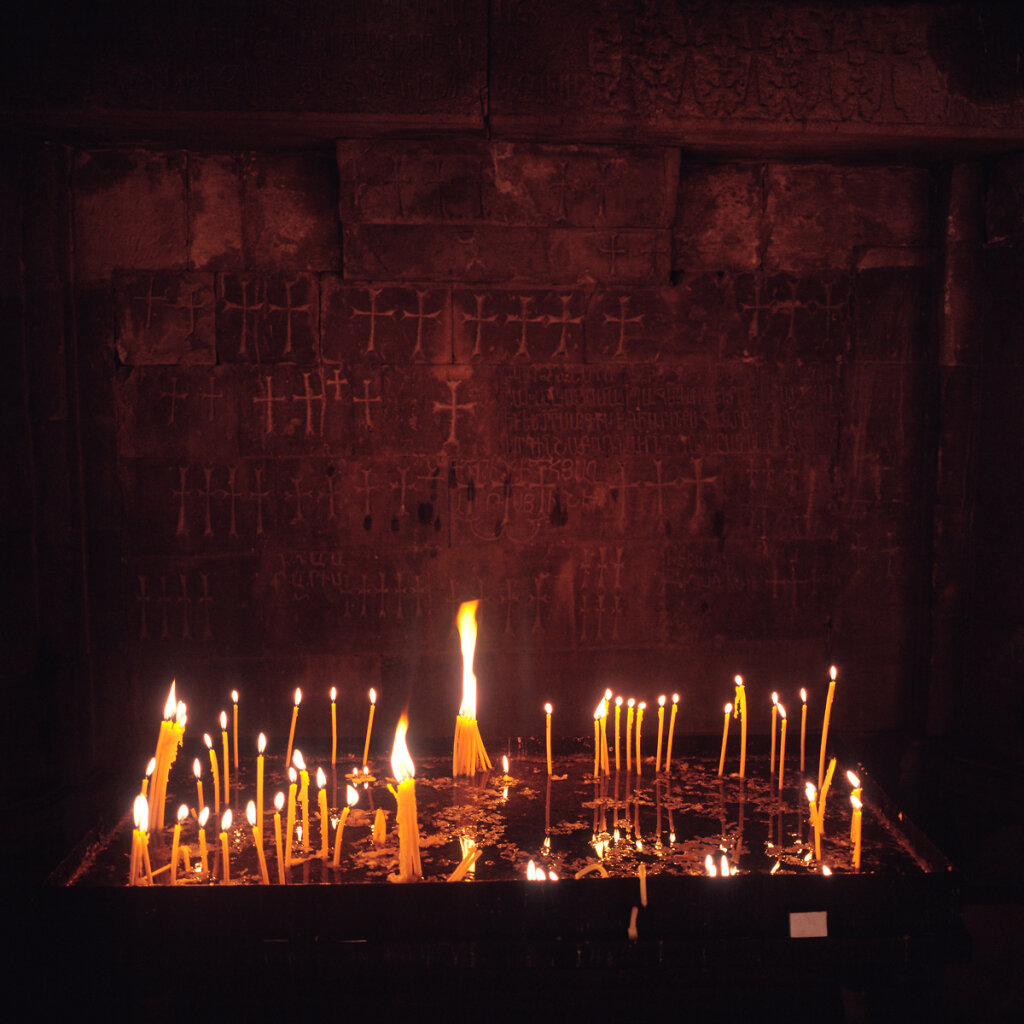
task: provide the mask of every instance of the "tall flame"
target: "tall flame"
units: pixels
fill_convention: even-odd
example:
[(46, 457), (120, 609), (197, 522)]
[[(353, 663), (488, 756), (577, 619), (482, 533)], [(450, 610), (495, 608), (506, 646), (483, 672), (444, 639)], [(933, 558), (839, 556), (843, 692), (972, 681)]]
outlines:
[(279, 812), (283, 809), (285, 801), (285, 797), (283, 792), (280, 791), (275, 795), (274, 804), (276, 811)]
[(164, 707), (163, 718), (168, 720), (174, 717), (177, 705), (175, 693), (175, 681), (172, 680), (168, 697)]
[(837, 670), (835, 665), (832, 665), (829, 672), (831, 681), (835, 681), (837, 678)]
[(265, 734), (261, 732), (258, 737), (258, 752), (261, 756), (264, 753), (267, 743)]
[(317, 771), (316, 780), (318, 788), (322, 789), (326, 784), (326, 776), (324, 772), (322, 767), (318, 767)]
[(400, 783), (412, 778), (415, 774), (414, 765), (409, 754), (405, 741), (408, 724), (407, 716), (403, 713), (397, 725), (391, 759), (392, 770), (394, 778)]
[(247, 805), (246, 812), (248, 822), (250, 826), (256, 826), (256, 810), (254, 801), (250, 800)]
[(476, 719), (476, 678), (473, 672), (473, 664), (477, 633), (476, 611), (480, 601), (475, 600), (461, 603), (457, 617), (457, 626), (460, 636), (463, 664), (463, 697), (459, 714), (470, 719)]
[(140, 794), (135, 800), (133, 807), (133, 817), (137, 829), (144, 832), (148, 830), (148, 802), (145, 796)]

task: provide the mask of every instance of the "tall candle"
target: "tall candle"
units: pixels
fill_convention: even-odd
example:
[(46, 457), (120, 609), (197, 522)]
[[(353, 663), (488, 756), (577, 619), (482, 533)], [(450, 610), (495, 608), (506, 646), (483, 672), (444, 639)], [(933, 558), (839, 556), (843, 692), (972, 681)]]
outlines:
[[(852, 788), (851, 797), (855, 797), (860, 801), (862, 797), (862, 788), (858, 776), (851, 771), (847, 771), (846, 776)], [(851, 821), (851, 842), (853, 838), (853, 824)]]
[(617, 696), (615, 700), (615, 717), (614, 724), (615, 746), (615, 755), (616, 771), (620, 771), (620, 723), (621, 709), (623, 702), (622, 696)]
[(201, 869), (203, 877), (208, 876), (208, 852), (205, 829), (210, 813), (208, 807), (204, 806), (199, 812), (198, 820), (199, 832), (199, 849), (200, 853)]
[(332, 687), (330, 691), (331, 709), (332, 738), (331, 759), (332, 768), (336, 763), (337, 741), (337, 724), (336, 705), (337, 691), (336, 687)]
[(252, 829), (253, 839), (256, 850), (263, 884), (269, 886), (269, 879), (263, 847), (262, 827), (258, 822), (255, 802), (250, 800), (247, 805), (247, 819)]
[(295, 806), (298, 775), (294, 768), (290, 767), (288, 772), (290, 781), (288, 793), (288, 799), (286, 825), (285, 866), (291, 866), (295, 824)]
[(594, 774), (595, 778), (599, 775), (600, 769), (600, 728), (599, 724), (600, 714), (600, 704), (594, 714)]
[(179, 846), (182, 823), (188, 814), (188, 809), (185, 804), (181, 804), (178, 809), (176, 823), (173, 831), (172, 840), (170, 870), (170, 884), (175, 886), (177, 875), (178, 850)]
[(296, 726), (297, 716), (302, 697), (301, 688), (296, 688), (294, 696), (293, 713), (291, 719), (288, 743), (287, 745), (285, 763), (286, 768), (290, 767), (292, 760), (292, 748), (294, 740)]
[(787, 719), (784, 707), (778, 703), (778, 709), (781, 720), (779, 759), (778, 765), (779, 775), (778, 788), (780, 793), (782, 792), (784, 779), (784, 766), (787, 724)]
[(636, 769), (638, 777), (641, 775), (641, 732), (643, 713), (646, 707), (646, 703), (642, 701), (637, 704), (636, 729)]
[(222, 745), (224, 761), (224, 802), (227, 806), (230, 802), (230, 796), (229, 792), (230, 784), (230, 770), (228, 754), (229, 750), (228, 745), (227, 720), (226, 712), (222, 711), (220, 714), (220, 721), (222, 733)]
[(130, 886), (137, 884), (142, 865), (143, 836), (148, 826), (148, 802), (145, 794), (140, 794), (135, 799), (133, 806), (133, 818), (135, 827), (133, 831), (129, 882)]
[(601, 720), (602, 740), (601, 746), (602, 752), (602, 769), (605, 775), (610, 774), (609, 757), (609, 746), (607, 738), (607, 727), (608, 711), (612, 695), (611, 689), (607, 689), (603, 699)]
[(666, 695), (660, 695), (658, 701), (659, 705), (658, 714), (658, 732), (656, 756), (656, 774), (660, 773), (661, 767), (661, 754), (664, 726), (664, 714), (666, 699)]
[(734, 717), (739, 716), (741, 731), (741, 745), (739, 774), (740, 778), (745, 778), (746, 740), (747, 736), (747, 707), (744, 682), (741, 675), (735, 675), (736, 692)]
[(805, 750), (806, 732), (807, 710), (807, 694), (806, 689), (801, 688), (800, 693), (802, 704), (801, 727), (800, 754), (800, 769), (801, 775), (805, 770)]
[(627, 718), (626, 741), (627, 771), (631, 771), (632, 757), (632, 730), (634, 718), (634, 708), (635, 702), (634, 698), (629, 698), (627, 702)]
[(462, 603), (458, 609), (456, 624), (460, 639), (463, 683), (461, 704), (456, 720), (453, 748), (453, 777), (473, 777), (479, 772), (491, 769), (491, 764), (482, 740), (476, 716), (477, 696), (477, 682), (474, 670), (474, 660), (477, 636), (476, 612), (480, 602), (476, 600)]
[(672, 749), (673, 743), (674, 727), (679, 700), (679, 693), (674, 693), (672, 699), (672, 706), (669, 725), (666, 758), (666, 771), (668, 774), (671, 770)]
[(239, 695), (237, 690), (232, 690), (231, 697), (233, 704), (233, 761), (235, 770), (237, 774), (239, 764), (238, 755), (238, 705)]
[(173, 720), (176, 710), (175, 683), (172, 679), (168, 697), (165, 704), (154, 758), (155, 762), (152, 787), (148, 795), (149, 821), (157, 828), (161, 827), (159, 809), (162, 805), (164, 797), (173, 741)]
[(202, 782), (201, 777), (201, 763), (198, 757), (194, 759), (193, 770), (196, 781), (197, 791), (197, 803), (196, 808), (198, 813), (204, 805), (204, 799)]
[(335, 868), (340, 865), (340, 855), (344, 830), (347, 819), (351, 809), (358, 801), (358, 791), (350, 785), (346, 786), (346, 801), (347, 805), (342, 811), (339, 820), (336, 833), (333, 853), (332, 864)]
[(260, 828), (262, 828), (264, 819), (264, 806), (263, 802), (264, 788), (264, 753), (266, 746), (266, 738), (265, 734), (261, 732), (258, 737), (257, 780), (256, 814)]
[(322, 767), (318, 767), (316, 779), (318, 788), (318, 806), (320, 818), (320, 835), (321, 839), (320, 850), (320, 859), (326, 861), (328, 857), (328, 840), (329, 820), (327, 810), (326, 777)]
[(805, 791), (809, 804), (811, 823), (814, 829), (814, 839), (815, 859), (820, 861), (820, 845), (821, 829), (820, 814), (816, 802), (817, 793), (816, 788), (812, 783), (808, 782), (805, 786)]
[(724, 722), (718, 775), (720, 778), (723, 774), (730, 718), (734, 706), (730, 703), (726, 703), (724, 710)]
[(855, 871), (860, 871), (861, 854), (862, 802), (859, 797), (855, 795), (851, 795), (851, 802), (853, 810), (852, 815), (853, 865)]
[(301, 752), (297, 748), (293, 754), (293, 764), (299, 772), (299, 801), (302, 805), (302, 846), (304, 854), (309, 852), (309, 812), (308, 805), (309, 775)]
[(551, 703), (546, 703), (544, 707), (546, 716), (546, 746), (547, 768), (547, 773), (550, 778), (552, 774), (551, 733), (551, 718), (553, 709)]
[(405, 743), (408, 720), (403, 712), (397, 727), (391, 761), (393, 774), (398, 784), (397, 791), (392, 790), (396, 798), (399, 835), (399, 868), (396, 880), (404, 883), (418, 879), (422, 875), (419, 846), (419, 836), (415, 793), (414, 766)]
[(229, 852), (227, 830), (231, 827), (232, 821), (232, 813), (229, 807), (222, 816), (220, 838), (223, 862), (222, 867), (222, 878), (225, 883), (230, 883), (230, 871)]
[(770, 758), (770, 774), (774, 774), (775, 768), (776, 737), (777, 719), (778, 695), (777, 691), (771, 694), (772, 705), (771, 718), (771, 735)]
[(275, 809), (274, 817), (275, 837), (275, 843), (278, 879), (280, 885), (286, 884), (285, 867), (282, 851), (281, 818), (280, 812), (284, 805), (284, 793), (279, 791), (276, 795), (274, 803)]
[(371, 688), (369, 691), (369, 697), (370, 703), (362, 764), (365, 773), (367, 768), (369, 747), (371, 739), (372, 729), (377, 695), (375, 689)]
[(204, 733), (204, 741), (209, 751), (215, 799), (214, 813), (220, 814), (219, 776), (217, 758), (210, 735)]
[(823, 784), (827, 737), (831, 710), (836, 683), (837, 671), (834, 665), (830, 669), (830, 682), (827, 695), (823, 721), (819, 761), (818, 784), (819, 789)]
[(819, 795), (818, 804), (818, 813), (822, 830), (824, 827), (824, 817), (826, 804), (826, 800), (833, 776), (836, 765), (836, 759), (834, 756), (830, 761)]

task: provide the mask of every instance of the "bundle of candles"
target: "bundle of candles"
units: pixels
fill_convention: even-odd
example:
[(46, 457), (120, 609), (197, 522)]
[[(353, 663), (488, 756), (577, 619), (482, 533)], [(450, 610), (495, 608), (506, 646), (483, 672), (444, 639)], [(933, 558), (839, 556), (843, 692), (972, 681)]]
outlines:
[[(767, 772), (747, 781), (748, 702), (743, 678), (736, 675), (734, 701), (726, 705), (718, 771), (682, 761), (673, 777), (673, 746), (681, 695), (658, 696), (657, 742), (653, 756), (643, 748), (644, 702), (604, 692), (594, 712), (593, 775), (577, 754), (563, 757), (566, 775), (556, 775), (551, 742), (553, 705), (544, 704), (546, 789), (543, 856), (552, 856), (551, 821), (552, 780), (557, 784), (579, 766), (577, 781), (594, 785), (592, 848), (594, 859), (573, 874), (606, 876), (609, 855), (632, 825), (636, 850), (643, 851), (640, 810), (650, 802), (641, 794), (646, 770), (654, 783), (658, 824), (654, 848), (663, 856), (662, 806), (669, 812), (669, 847), (677, 843), (671, 813), (685, 806), (673, 792), (673, 783), (687, 771), (694, 786), (738, 780), (740, 833), (745, 799), (775, 800), (777, 815), (796, 805), (800, 818), (804, 797), (809, 817), (804, 863), (828, 868), (822, 857), (827, 798), (835, 775), (836, 757), (826, 760), (829, 722), (836, 686), (836, 668), (831, 669), (821, 729), (817, 784), (808, 779), (793, 805), (784, 798), (788, 715), (777, 694), (772, 693), (770, 753)], [(389, 866), (388, 879), (407, 883), (425, 877), (421, 852), (425, 844), (418, 816), (414, 765), (405, 742), (409, 721), (404, 712), (396, 727), (391, 762), (393, 784), (387, 784), (397, 820), (397, 844), (389, 843), (386, 806), (374, 806), (369, 756), (377, 694), (372, 690), (361, 764), (346, 774), (344, 807), (337, 807), (337, 689), (332, 687), (330, 766), (334, 799), (329, 801), (325, 767), (315, 769), (317, 796), (311, 809), (311, 768), (294, 744), (303, 692), (295, 691), (283, 769), (288, 773), (287, 795), (279, 790), (273, 801), (273, 847), (277, 884), (289, 882), (293, 868), (319, 861), (322, 881), (339, 880), (346, 823), (354, 809), (365, 826), (368, 851)], [(239, 693), (231, 691), (233, 750), (229, 750), (227, 713), (220, 713), (222, 764), (211, 735), (203, 734), (209, 757), (215, 820), (220, 826), (212, 857), (205, 830), (211, 813), (205, 798), (200, 758), (192, 761), (197, 804), (180, 803), (169, 844), (163, 836), (169, 776), (183, 740), (187, 715), (172, 682), (156, 747), (135, 803), (129, 874), (130, 885), (232, 882), (231, 850), (249, 846), (244, 825), (235, 825), (231, 804), (244, 788), (238, 748)], [(460, 607), (457, 622), (462, 640), (463, 700), (456, 721), (450, 787), (465, 779), (466, 799), (482, 805), (489, 781), (496, 781), (494, 812), (507, 802), (511, 778), (506, 756), (501, 777), (490, 780), (492, 769), (476, 721), (476, 678), (473, 671), (477, 601)], [(258, 868), (254, 880), (269, 885), (264, 795), (266, 735), (258, 734), (254, 791), (244, 812)], [(858, 779), (851, 771), (849, 868), (860, 871), (863, 793)], [(443, 877), (455, 881), (472, 877), (483, 850), (480, 840), (458, 833), (461, 861)], [(691, 863), (688, 871), (726, 876), (742, 869), (736, 848), (730, 861), (723, 841), (721, 850)], [(739, 718), (738, 772), (726, 773), (730, 718)], [(803, 688), (798, 776), (804, 777), (807, 733), (807, 691)], [(565, 877), (531, 862), (531, 878)], [(624, 817), (620, 813), (619, 784), (624, 770)], [(608, 716), (614, 707), (613, 740), (609, 741)], [(368, 812), (356, 808), (365, 793), (370, 804)], [(167, 862), (152, 866), (156, 849)], [(611, 809), (612, 831), (604, 818)], [(609, 790), (614, 772), (614, 799)]]

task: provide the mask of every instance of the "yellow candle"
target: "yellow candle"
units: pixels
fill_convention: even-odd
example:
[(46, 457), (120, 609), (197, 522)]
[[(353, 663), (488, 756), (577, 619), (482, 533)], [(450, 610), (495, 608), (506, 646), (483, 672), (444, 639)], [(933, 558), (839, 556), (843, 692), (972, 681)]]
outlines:
[(634, 698), (629, 698), (627, 702), (627, 718), (626, 741), (627, 771), (631, 771), (632, 759), (632, 731), (634, 716), (634, 708), (635, 702)]
[(198, 757), (194, 759), (193, 770), (196, 781), (197, 791), (197, 813), (204, 805), (203, 788), (201, 778), (201, 763)]
[(820, 860), (820, 846), (821, 830), (820, 815), (816, 803), (817, 790), (813, 783), (807, 782), (805, 788), (805, 792), (809, 803), (811, 824), (814, 830), (814, 839), (815, 859)]
[(320, 817), (320, 835), (321, 839), (320, 850), (320, 859), (326, 861), (328, 857), (328, 840), (329, 820), (327, 810), (326, 777), (322, 767), (318, 767), (317, 774), (318, 798), (318, 806)]
[(297, 748), (293, 754), (293, 764), (298, 769), (300, 786), (298, 799), (302, 806), (302, 846), (304, 854), (309, 852), (309, 814), (308, 803), (309, 775), (301, 752)]
[(546, 715), (546, 745), (547, 771), (548, 777), (552, 775), (551, 735), (551, 718), (553, 709), (551, 703), (546, 703), (544, 707)]
[(156, 767), (156, 759), (154, 756), (148, 763), (141, 787), (141, 795), (147, 796), (148, 792), (149, 781)]
[(336, 704), (337, 691), (336, 687), (332, 687), (330, 691), (331, 709), (332, 739), (332, 747), (331, 760), (332, 768), (336, 763), (337, 739), (337, 727)]
[(662, 769), (662, 737), (665, 732), (665, 703), (666, 697), (664, 693), (657, 698), (657, 751), (654, 756), (654, 774), (657, 775)]
[(295, 806), (298, 775), (294, 768), (290, 766), (288, 775), (290, 782), (288, 794), (288, 800), (286, 826), (285, 866), (291, 867), (295, 824)]
[[(851, 771), (846, 771), (847, 779), (852, 787), (851, 796), (861, 800), (862, 796), (862, 788), (858, 777)], [(853, 838), (853, 825), (851, 821), (851, 842)]]
[(239, 764), (238, 757), (238, 705), (239, 695), (237, 690), (233, 690), (231, 694), (233, 705), (233, 761), (235, 770), (237, 774)]
[(595, 710), (594, 715), (594, 773), (595, 779), (598, 775), (600, 770), (600, 734), (599, 719), (600, 717), (599, 710)]
[(225, 883), (230, 883), (230, 873), (229, 852), (227, 830), (231, 827), (232, 821), (232, 813), (230, 809), (226, 809), (222, 817), (222, 826), (220, 835), (220, 839), (223, 861), (222, 874), (222, 878)]
[(142, 864), (143, 836), (148, 826), (148, 802), (145, 794), (141, 794), (136, 797), (133, 806), (133, 818), (135, 826), (133, 834), (130, 868), (130, 885), (137, 884)]
[(819, 788), (823, 785), (827, 737), (831, 708), (834, 696), (837, 672), (835, 665), (830, 667), (830, 683), (828, 689), (822, 729), (819, 762), (818, 784)]
[(774, 774), (775, 768), (776, 736), (777, 718), (778, 696), (777, 691), (771, 694), (772, 703), (771, 722), (770, 770), (770, 774)]
[(372, 840), (375, 845), (381, 845), (385, 842), (386, 836), (386, 818), (383, 808), (378, 808), (375, 814), (372, 830)]
[(615, 702), (615, 719), (614, 724), (615, 746), (615, 755), (616, 771), (620, 771), (620, 725), (621, 709), (623, 702), (622, 696), (617, 696)]
[(637, 705), (636, 726), (636, 769), (638, 777), (641, 775), (641, 732), (643, 713), (646, 707), (646, 703), (642, 701)]
[(284, 793), (279, 791), (275, 797), (275, 811), (274, 815), (275, 837), (276, 855), (279, 884), (286, 884), (285, 869), (285, 864), (282, 853), (281, 817), (280, 814), (281, 810), (284, 805)]
[(150, 812), (149, 817), (158, 829), (161, 824), (159, 809), (162, 805), (166, 788), (167, 773), (170, 765), (172, 744), (174, 739), (173, 721), (176, 711), (175, 682), (173, 679), (164, 708), (154, 760), (155, 762), (152, 788), (147, 795)]
[(477, 681), (474, 672), (474, 658), (477, 635), (476, 611), (480, 601), (470, 601), (461, 603), (458, 613), (456, 625), (459, 633), (462, 658), (463, 691), (462, 700), (457, 718), (453, 748), (453, 777), (474, 776), (479, 772), (492, 769), (491, 763), (483, 744), (476, 717), (477, 691)]
[(724, 710), (724, 722), (718, 775), (720, 778), (723, 774), (730, 718), (734, 706), (730, 703), (726, 703)]
[(833, 757), (830, 761), (820, 792), (818, 802), (818, 814), (821, 827), (823, 831), (826, 800), (836, 765), (836, 758)]
[(674, 727), (679, 699), (679, 694), (677, 693), (672, 696), (672, 706), (669, 725), (666, 758), (666, 773), (671, 772), (671, 767)]
[(208, 876), (208, 852), (206, 839), (205, 826), (209, 817), (209, 808), (204, 806), (200, 811), (198, 816), (199, 834), (199, 845), (202, 877)]
[(256, 850), (261, 873), (262, 884), (269, 885), (269, 880), (263, 847), (262, 828), (257, 822), (257, 813), (254, 801), (249, 801), (247, 805), (247, 819), (252, 829), (254, 843)]
[(369, 691), (369, 696), (370, 704), (362, 764), (365, 773), (368, 763), (368, 754), (371, 737), (375, 708), (376, 697), (377, 697), (375, 689), (371, 688)]
[(806, 689), (802, 688), (800, 693), (802, 704), (801, 727), (800, 756), (800, 769), (801, 775), (805, 770), (805, 750), (806, 732), (807, 710), (807, 694)]
[(779, 776), (778, 787), (780, 794), (783, 790), (784, 772), (784, 765), (786, 738), (787, 722), (785, 710), (781, 704), (777, 705), (781, 721), (779, 759)]
[(852, 817), (853, 849), (853, 866), (855, 871), (860, 871), (861, 855), (862, 803), (857, 795), (851, 795), (851, 803), (853, 808)]
[(256, 813), (259, 825), (262, 829), (264, 818), (264, 806), (263, 802), (264, 788), (264, 753), (266, 746), (266, 739), (265, 734), (261, 732), (258, 738), (257, 777), (257, 786)]
[(747, 710), (744, 684), (741, 676), (737, 675), (735, 679), (736, 693), (734, 718), (737, 714), (740, 718), (741, 734), (741, 744), (739, 778), (745, 778), (746, 741), (747, 737)]
[(230, 785), (230, 769), (228, 756), (229, 750), (228, 744), (227, 721), (226, 713), (223, 710), (220, 714), (220, 721), (222, 733), (222, 745), (224, 761), (224, 802), (226, 807), (230, 802), (230, 797), (229, 793)]
[(291, 721), (285, 761), (286, 769), (291, 765), (292, 757), (292, 748), (294, 740), (297, 716), (302, 697), (301, 688), (296, 688), (294, 696), (294, 703)]
[(134, 810), (138, 836), (138, 849), (136, 867), (136, 882), (144, 866), (149, 884), (153, 885), (153, 878), (148, 848), (149, 808), (147, 798), (141, 795), (135, 801)]
[(170, 885), (176, 885), (178, 853), (182, 823), (188, 814), (188, 809), (185, 804), (181, 804), (178, 809), (177, 814), (177, 820), (173, 830), (170, 869)]
[(397, 875), (391, 878), (401, 882), (416, 881), (422, 875), (419, 846), (419, 838), (414, 777), (414, 766), (405, 743), (407, 720), (404, 712), (397, 726), (391, 761), (393, 774), (398, 784), (397, 791), (391, 789), (396, 799), (399, 836), (399, 862)]
[(607, 739), (607, 720), (609, 704), (612, 696), (612, 691), (608, 688), (605, 693), (602, 705), (601, 722), (601, 757), (602, 769), (605, 775), (610, 774), (609, 759), (609, 747)]
[(347, 806), (342, 810), (336, 832), (332, 863), (334, 867), (340, 866), (340, 855), (343, 835), (346, 821), (351, 809), (358, 801), (358, 791), (350, 785), (346, 786), (346, 798)]
[(209, 751), (215, 799), (215, 803), (214, 812), (219, 814), (220, 810), (219, 779), (218, 765), (216, 753), (213, 747), (212, 740), (209, 734), (204, 734), (204, 741)]

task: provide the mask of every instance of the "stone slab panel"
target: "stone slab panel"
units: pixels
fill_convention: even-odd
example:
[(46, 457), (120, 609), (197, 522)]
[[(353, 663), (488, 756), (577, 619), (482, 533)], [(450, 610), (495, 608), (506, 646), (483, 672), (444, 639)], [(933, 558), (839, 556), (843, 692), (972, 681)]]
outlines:
[(620, 230), (604, 231), (564, 228), (546, 230), (481, 224), (461, 226), (441, 225), (430, 226), (349, 224), (344, 226), (345, 278), (372, 280), (427, 280), (477, 282), (523, 282), (558, 284), (588, 280), (642, 284), (668, 281), (671, 263), (671, 240), (669, 230)]
[(676, 269), (717, 269), (754, 271), (759, 268), (764, 224), (762, 194), (762, 165), (730, 165), (726, 166), (688, 165), (684, 163), (680, 171), (678, 207), (673, 227), (674, 247), (673, 263)]
[(214, 304), (214, 275), (205, 273), (119, 273), (115, 280), (118, 330), (117, 339), (118, 359), (127, 366), (213, 364), (216, 360)]
[(257, 364), (274, 363), (295, 363), (308, 365), (315, 361), (319, 352), (319, 279), (311, 273), (222, 273), (217, 276), (217, 300), (216, 321), (218, 358), (224, 362)]
[(115, 269), (136, 270), (185, 270), (187, 265), (187, 207), (184, 154), (177, 152), (95, 150), (79, 153), (73, 171), (76, 276), (81, 283), (108, 279)]
[(923, 364), (936, 357), (938, 346), (934, 324), (936, 275), (931, 267), (860, 270), (856, 276), (856, 339), (854, 343), (854, 354), (857, 361), (880, 361)]
[(237, 271), (243, 268), (243, 239), (242, 158), (236, 154), (208, 154), (191, 152), (188, 156), (189, 222), (189, 250), (191, 266), (197, 270), (214, 271)]

